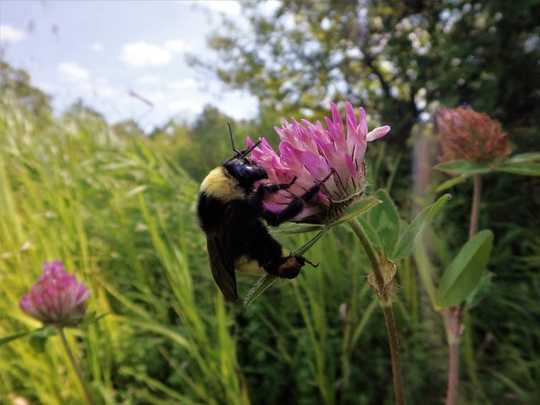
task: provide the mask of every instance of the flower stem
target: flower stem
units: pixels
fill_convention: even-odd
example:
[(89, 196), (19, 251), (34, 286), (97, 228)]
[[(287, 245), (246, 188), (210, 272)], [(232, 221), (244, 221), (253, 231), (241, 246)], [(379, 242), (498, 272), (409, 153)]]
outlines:
[(476, 233), (478, 229), (479, 208), (480, 204), (481, 190), (481, 178), (480, 174), (475, 174), (473, 178), (474, 184), (473, 195), (473, 199), (471, 208), (471, 212), (469, 228), (469, 239), (471, 239)]
[(353, 231), (358, 238), (364, 249), (372, 266), (374, 276), (377, 287), (377, 295), (383, 311), (387, 333), (389, 347), (390, 351), (393, 380), (393, 385), (396, 405), (404, 405), (404, 400), (403, 389), (401, 377), (399, 349), (399, 342), (397, 330), (392, 307), (392, 299), (389, 295), (388, 290), (385, 285), (384, 276), (375, 250), (371, 244), (360, 224), (355, 219), (349, 222)]
[[(456, 405), (458, 401), (459, 384), (460, 344), (460, 338), (462, 327), (462, 322), (464, 306), (453, 306), (444, 311), (443, 315), (448, 343), (448, 379), (447, 388), (446, 405)], [(481, 195), (481, 175), (476, 173), (473, 177), (473, 193), (470, 218), (468, 240), (472, 239), (477, 232), (478, 228), (479, 211)]]
[(461, 319), (462, 311), (459, 306), (454, 306), (443, 311), (443, 317), (446, 331), (448, 346), (448, 367), (447, 388), (446, 405), (453, 405), (457, 404), (458, 398), (459, 376), (460, 352)]
[(65, 350), (69, 358), (70, 362), (72, 366), (75, 371), (83, 390), (87, 404), (92, 405), (96, 405), (92, 398), (88, 385), (82, 374), (82, 372), (78, 365), (76, 361), (73, 353), (69, 345), (65, 335), (63, 327), (58, 327), (58, 331), (62, 341)]

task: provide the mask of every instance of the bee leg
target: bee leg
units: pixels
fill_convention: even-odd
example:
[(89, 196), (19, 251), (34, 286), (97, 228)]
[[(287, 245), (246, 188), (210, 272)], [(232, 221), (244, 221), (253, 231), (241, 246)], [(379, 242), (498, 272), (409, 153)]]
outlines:
[(304, 207), (304, 201), (300, 198), (296, 198), (281, 211), (277, 212), (273, 212), (269, 210), (262, 208), (262, 217), (266, 220), (269, 225), (273, 226), (277, 226), (292, 219), (298, 215)]
[(323, 179), (319, 181), (313, 186), (309, 189), (300, 197), (303, 201), (308, 202), (312, 199), (318, 194), (320, 190), (322, 185), (334, 174), (335, 170), (333, 168), (328, 175)]
[(246, 254), (249, 258), (257, 261), (259, 265), (268, 273), (277, 277), (286, 278), (293, 278), (297, 276), (305, 262), (301, 256), (287, 255), (284, 251), (280, 243), (271, 236), (264, 224), (261, 221), (253, 226), (248, 242)]
[(276, 193), (281, 190), (286, 190), (292, 186), (296, 182), (297, 178), (296, 175), (292, 180), (292, 181), (288, 183), (272, 184), (262, 184), (258, 186), (252, 198), (252, 202), (256, 207), (261, 207), (266, 194), (272, 194)]
[(277, 277), (291, 279), (297, 277), (301, 269), (307, 261), (301, 256), (293, 255), (289, 255), (287, 256), (282, 256), (274, 258), (270, 261), (261, 266), (268, 272), (268, 273)]
[(309, 189), (300, 197), (296, 197), (281, 211), (277, 212), (273, 212), (262, 207), (262, 201), (261, 204), (262, 216), (270, 226), (278, 226), (283, 223), (289, 221), (295, 217), (301, 212), (305, 205), (305, 203), (310, 201), (319, 193), (322, 183), (317, 183)]

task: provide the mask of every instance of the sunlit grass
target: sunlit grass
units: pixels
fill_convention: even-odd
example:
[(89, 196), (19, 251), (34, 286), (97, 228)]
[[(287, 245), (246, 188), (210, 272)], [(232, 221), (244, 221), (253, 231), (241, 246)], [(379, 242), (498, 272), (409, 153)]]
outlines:
[[(226, 307), (211, 278), (206, 257), (204, 237), (194, 220), (198, 185), (182, 170), (182, 162), (174, 160), (174, 148), (149, 139), (117, 137), (108, 127), (90, 117), (74, 117), (43, 124), (3, 99), (0, 106), (0, 337), (40, 326), (19, 310), (17, 301), (36, 279), (45, 260), (59, 259), (92, 289), (89, 311), (108, 315), (82, 330), (70, 329), (67, 336), (78, 353), (100, 403), (140, 404), (355, 403), (385, 403), (392, 399), (383, 321), (376, 301), (366, 282), (367, 262), (346, 228), (329, 233), (307, 254), (311, 261), (321, 263), (318, 268), (305, 267), (297, 280), (280, 281), (244, 311)], [(531, 255), (518, 270), (533, 281), (509, 290), (497, 290), (483, 311), (485, 318), (468, 317), (464, 345), (464, 389), (475, 404), (502, 392), (526, 402), (534, 397), (539, 364), (532, 354), (540, 332), (508, 321), (508, 336), (489, 337), (490, 327), (507, 311), (532, 323), (539, 306), (529, 298), (539, 291), (532, 269), (538, 261), (538, 242), (530, 242)], [(410, 399), (437, 398), (444, 392), (445, 350), (442, 326), (430, 312), (412, 261), (400, 265), (396, 313), (403, 336), (403, 369)], [(23, 397), (36, 404), (80, 404), (82, 394), (57, 337), (51, 337), (44, 346), (34, 339), (24, 338), (0, 347), (0, 399)], [(383, 187), (402, 180), (396, 174), (399, 159), (386, 159), (384, 146), (373, 148), (370, 172), (385, 172)], [(243, 293), (256, 279), (244, 276), (239, 281)], [(300, 247), (305, 239), (284, 240), (288, 248)], [(401, 189), (401, 208), (407, 209), (409, 196)], [(372, 176), (370, 192), (377, 188)], [(498, 354), (490, 360), (489, 349)], [(458, 195), (454, 204), (463, 204)], [(503, 365), (495, 370), (497, 360)]]
[[(142, 395), (148, 403), (179, 402), (215, 403), (219, 397), (235, 401), (246, 396), (237, 367), (234, 341), (228, 332), (230, 321), (203, 268), (202, 238), (192, 218), (196, 186), (179, 168), (151, 151), (142, 139), (137, 144), (120, 140), (103, 128), (80, 128), (76, 122), (65, 122), (60, 126), (42, 131), (23, 116), (12, 113), (7, 106), (3, 106), (0, 124), (0, 290), (1, 336), (39, 326), (18, 309), (18, 299), (39, 275), (44, 260), (60, 259), (93, 290), (89, 310), (108, 315), (82, 332), (74, 330), (68, 335), (77, 344), (95, 391), (103, 401), (133, 403)], [(28, 339), (20, 340), (0, 349), (0, 398), (18, 395), (49, 404), (76, 403), (81, 396), (74, 376), (66, 367), (58, 338), (51, 338), (47, 343), (47, 352), (32, 346)], [(147, 370), (165, 363), (174, 373), (176, 388), (148, 376), (156, 370)], [(151, 350), (156, 364), (144, 363)], [(207, 292), (197, 297), (197, 290)], [(193, 265), (200, 271), (194, 275)]]

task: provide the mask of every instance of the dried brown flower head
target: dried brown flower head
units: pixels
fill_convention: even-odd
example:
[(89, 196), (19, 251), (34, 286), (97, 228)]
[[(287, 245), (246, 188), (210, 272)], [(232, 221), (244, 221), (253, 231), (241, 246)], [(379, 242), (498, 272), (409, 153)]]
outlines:
[(455, 160), (464, 160), (483, 163), (493, 161), (504, 157), (510, 154), (511, 150), (507, 135), (503, 131), (499, 122), (491, 118), (486, 114), (477, 112), (470, 108), (464, 107), (459, 107), (454, 109), (446, 108), (439, 109), (435, 115), (435, 127), (440, 137), (440, 144), (442, 153), (440, 159), (443, 162)]

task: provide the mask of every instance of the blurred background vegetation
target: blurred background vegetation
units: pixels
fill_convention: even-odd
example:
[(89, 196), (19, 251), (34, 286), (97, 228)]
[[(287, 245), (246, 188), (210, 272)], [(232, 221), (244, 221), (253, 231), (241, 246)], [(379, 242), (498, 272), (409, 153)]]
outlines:
[[(225, 124), (231, 121), (238, 144), (246, 135), (276, 138), (271, 129), (286, 117), (320, 118), (332, 101), (348, 100), (366, 107), (372, 124), (390, 124), (394, 128), (386, 141), (371, 145), (368, 154), (370, 192), (387, 187), (404, 217), (410, 217), (426, 194), (421, 172), (437, 161), (436, 139), (431, 130), (430, 117), (436, 107), (467, 104), (500, 120), (517, 152), (540, 151), (540, 2), (533, 0), (498, 1), (285, 1), (270, 15), (261, 13), (257, 2), (241, 3), (250, 28), (238, 27), (229, 19), (208, 41), (215, 59), (190, 58), (192, 66), (219, 77), (228, 86), (247, 89), (260, 100), (260, 113), (254, 120), (236, 122), (209, 105), (192, 124), (173, 120), (145, 134), (135, 120), (112, 123), (80, 101), (60, 115), (53, 113), (49, 96), (33, 85), (28, 74), (2, 61), (0, 68), (0, 336), (38, 326), (18, 309), (18, 299), (38, 276), (44, 259), (60, 259), (92, 287), (91, 310), (110, 314), (98, 323), (69, 334), (82, 355), (96, 395), (102, 403), (143, 404), (247, 404), (375, 404), (392, 403), (391, 381), (382, 315), (366, 282), (366, 261), (345, 229), (327, 236), (308, 253), (311, 260), (322, 263), (318, 269), (306, 268), (296, 280), (280, 282), (241, 314), (225, 307), (210, 277), (202, 233), (198, 229), (194, 210), (199, 180), (231, 154)], [(489, 269), (494, 275), (489, 289), (469, 314), (463, 336), (461, 404), (539, 403), (540, 397), (540, 179), (491, 173), (484, 177), (480, 229), (488, 227), (495, 232), (495, 246)], [(446, 387), (446, 347), (441, 319), (429, 308), (412, 259), (400, 265), (397, 313), (402, 339), (403, 372), (408, 402), (441, 403)], [(0, 347), (0, 403), (76, 404), (82, 396), (57, 340), (35, 338)], [(446, 264), (466, 238), (471, 185), (465, 182), (451, 190), (454, 197), (429, 234), (436, 266)], [(243, 291), (256, 280), (248, 277), (241, 280)], [(432, 183), (447, 179), (428, 171)], [(427, 140), (427, 152), (419, 152), (418, 144)], [(295, 247), (301, 239), (286, 242)]]

